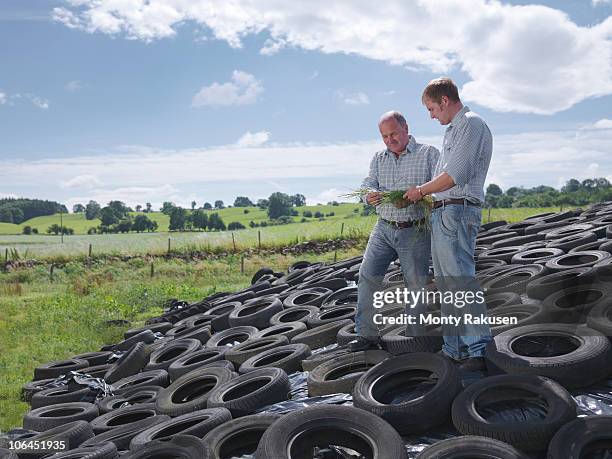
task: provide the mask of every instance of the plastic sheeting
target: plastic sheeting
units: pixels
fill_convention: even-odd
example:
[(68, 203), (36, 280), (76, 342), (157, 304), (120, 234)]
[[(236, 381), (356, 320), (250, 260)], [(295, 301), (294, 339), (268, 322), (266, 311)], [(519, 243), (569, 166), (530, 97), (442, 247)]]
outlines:
[(107, 384), (103, 378), (96, 378), (86, 374), (75, 371), (72, 371), (67, 374), (59, 377), (41, 387), (43, 390), (48, 389), (66, 386), (70, 384), (74, 384), (88, 387), (90, 390), (90, 394), (80, 401), (92, 403), (103, 398), (114, 395), (111, 385)]

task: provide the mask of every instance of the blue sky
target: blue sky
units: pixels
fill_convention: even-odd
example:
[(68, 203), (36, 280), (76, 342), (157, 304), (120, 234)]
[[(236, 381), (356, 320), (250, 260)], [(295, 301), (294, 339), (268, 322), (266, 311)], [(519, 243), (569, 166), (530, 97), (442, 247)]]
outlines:
[(305, 194), (311, 203), (326, 202), (359, 185), (373, 153), (382, 146), (376, 124), (382, 112), (395, 108), (406, 114), (411, 132), (419, 141), (440, 145), (443, 128), (428, 116), (419, 99), (423, 87), (430, 79), (446, 74), (458, 82), (463, 100), (489, 123), (495, 137), (495, 149), (488, 180), (503, 186), (561, 185), (570, 177), (612, 176), (612, 2), (608, 0), (519, 1), (505, 2), (473, 0), (358, 2), (348, 0), (296, 2), (273, 0), (234, 1), (166, 0), (2, 0), (0, 12), (0, 196), (24, 196), (59, 200), (68, 204), (119, 199), (133, 205), (171, 200), (180, 205), (222, 199), (230, 204), (235, 196), (266, 197), (274, 191)]

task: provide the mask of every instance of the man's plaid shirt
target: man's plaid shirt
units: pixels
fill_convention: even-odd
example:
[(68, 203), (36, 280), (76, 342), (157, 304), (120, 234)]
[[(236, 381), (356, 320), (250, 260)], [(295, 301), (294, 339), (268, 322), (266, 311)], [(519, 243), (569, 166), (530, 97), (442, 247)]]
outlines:
[[(406, 148), (397, 159), (395, 154), (387, 149), (376, 153), (371, 161), (369, 174), (362, 183), (362, 187), (374, 191), (385, 191), (400, 190), (404, 191), (411, 187), (420, 185), (432, 179), (434, 170), (440, 154), (436, 148), (430, 145), (417, 143), (413, 136), (409, 136), (409, 141)], [(393, 221), (405, 221), (418, 220), (424, 217), (423, 212), (411, 204), (401, 210), (390, 204), (382, 204), (376, 207), (377, 214), (383, 219)], [(365, 202), (365, 195), (363, 201)]]

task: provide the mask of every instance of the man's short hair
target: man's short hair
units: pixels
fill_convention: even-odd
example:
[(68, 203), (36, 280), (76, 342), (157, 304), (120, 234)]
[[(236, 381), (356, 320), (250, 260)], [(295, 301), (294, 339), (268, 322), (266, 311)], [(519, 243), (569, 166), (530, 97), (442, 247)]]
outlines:
[(398, 111), (392, 110), (394, 111), (389, 111), (383, 114), (380, 119), (379, 121), (379, 125), (385, 121), (389, 119), (395, 119), (400, 125), (406, 129), (408, 129), (408, 125), (406, 120), (404, 116)]
[(444, 95), (452, 102), (459, 102), (460, 100), (457, 87), (451, 79), (447, 77), (441, 77), (430, 81), (425, 88), (423, 92), (422, 99), (426, 98), (435, 103), (440, 103)]

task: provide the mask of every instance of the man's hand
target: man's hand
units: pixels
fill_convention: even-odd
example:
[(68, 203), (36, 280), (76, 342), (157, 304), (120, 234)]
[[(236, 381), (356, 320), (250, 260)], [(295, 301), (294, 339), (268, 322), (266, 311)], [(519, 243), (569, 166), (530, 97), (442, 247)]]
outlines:
[(371, 192), (366, 195), (366, 201), (369, 205), (378, 206), (380, 203), (382, 199), (382, 193), (380, 192)]
[(404, 199), (409, 201), (411, 202), (415, 202), (419, 201), (423, 196), (422, 195), (417, 188), (418, 187), (412, 187), (405, 192), (403, 196)]

